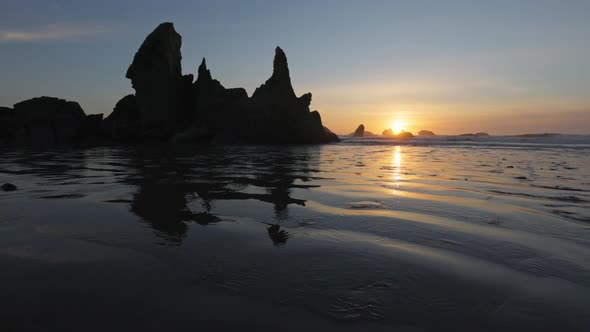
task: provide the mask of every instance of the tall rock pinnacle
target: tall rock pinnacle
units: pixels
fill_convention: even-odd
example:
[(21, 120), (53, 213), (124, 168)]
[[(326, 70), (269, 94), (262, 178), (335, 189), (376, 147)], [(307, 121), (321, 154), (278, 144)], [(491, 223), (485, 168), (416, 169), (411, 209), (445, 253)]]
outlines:
[(164, 137), (172, 133), (179, 118), (178, 112), (180, 103), (179, 88), (182, 83), (181, 58), (181, 36), (176, 32), (172, 23), (162, 23), (147, 37), (136, 54), (127, 72), (126, 77), (131, 79), (133, 87), (136, 91), (137, 103), (141, 112), (142, 134), (146, 136)]
[(204, 57), (198, 69), (198, 75), (197, 80), (202, 82), (203, 81), (212, 81), (212, 77), (210, 72), (211, 71), (207, 69), (206, 60)]

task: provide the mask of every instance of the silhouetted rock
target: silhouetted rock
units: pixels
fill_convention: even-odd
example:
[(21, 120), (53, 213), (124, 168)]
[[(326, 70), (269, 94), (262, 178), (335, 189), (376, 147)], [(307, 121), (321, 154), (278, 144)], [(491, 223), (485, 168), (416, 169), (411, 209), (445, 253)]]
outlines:
[(14, 184), (8, 183), (6, 183), (1, 186), (0, 187), (1, 190), (4, 191), (13, 191), (17, 190), (17, 188)]
[(333, 133), (331, 130), (324, 126), (323, 127), (325, 138), (325, 142), (339, 142), (340, 140), (340, 139), (337, 134)]
[(86, 115), (77, 103), (49, 97), (36, 98), (16, 104), (13, 110), (6, 108), (0, 108), (0, 142), (42, 145), (66, 144), (74, 142), (98, 142), (100, 136), (108, 141), (119, 141), (134, 140), (140, 142), (155, 140), (218, 143), (302, 144), (311, 143), (323, 143), (339, 141), (338, 136), (322, 125), (320, 114), (316, 111), (309, 111), (313, 94), (307, 93), (297, 97), (292, 86), (286, 55), (280, 48), (276, 47), (272, 76), (255, 91), (250, 99), (243, 88), (226, 89), (219, 81), (214, 80), (204, 58), (198, 69), (198, 76), (195, 82), (192, 74), (182, 75), (181, 60), (181, 36), (176, 32), (172, 23), (161, 23), (142, 43), (126, 73), (136, 92), (121, 99), (107, 118), (102, 121), (102, 115)]
[(172, 23), (162, 23), (147, 37), (136, 54), (127, 72), (126, 77), (132, 80), (132, 85), (136, 92), (136, 97), (141, 116), (141, 136), (156, 138), (166, 138), (171, 136), (176, 129), (182, 116), (181, 103), (181, 90), (183, 79), (181, 67), (181, 36), (176, 32)]
[(96, 141), (100, 139), (102, 135), (103, 114), (92, 114), (84, 116), (82, 138), (87, 141), (91, 139)]
[(320, 114), (316, 111), (310, 112), (309, 108), (312, 98), (311, 93), (307, 93), (299, 98), (295, 95), (291, 82), (287, 59), (281, 47), (276, 47), (273, 65), (273, 72), (270, 78), (263, 84), (257, 88), (245, 107), (244, 111), (238, 115), (240, 122), (247, 124), (237, 129), (246, 142), (263, 143), (325, 143), (339, 140), (337, 136), (331, 132), (325, 130), (322, 124)]
[(193, 91), (194, 105), (192, 113), (193, 125), (188, 136), (193, 141), (202, 142), (213, 141), (215, 137), (222, 137), (226, 135), (235, 135), (236, 131), (233, 127), (239, 127), (243, 124), (235, 121), (236, 114), (242, 112), (241, 106), (247, 101), (248, 97), (246, 91), (241, 88), (226, 89), (219, 81), (212, 78), (211, 72), (207, 67), (205, 58), (200, 65), (197, 79), (193, 85)]
[(391, 137), (395, 135), (392, 129), (391, 128), (387, 128), (389, 129), (384, 130), (382, 134), (382, 136), (386, 136)]
[(401, 131), (401, 132), (393, 136), (397, 139), (409, 139), (414, 137), (414, 136), (411, 132)]
[(353, 135), (355, 137), (362, 137), (364, 136), (365, 128), (363, 124), (360, 124), (355, 131)]
[(78, 103), (57, 98), (49, 97), (40, 97), (27, 100), (14, 105), (13, 135), (11, 139), (12, 143), (21, 144), (26, 144), (38, 146), (57, 145), (63, 145), (75, 143), (83, 134), (85, 116), (84, 112)]
[(414, 137), (414, 136), (411, 132), (401, 131), (400, 133), (396, 134), (395, 134), (391, 128), (387, 128), (389, 129), (384, 130), (382, 134), (382, 136), (391, 137), (397, 139), (409, 139)]
[(436, 136), (434, 132), (427, 130), (421, 130), (420, 132), (419, 130), (418, 136)]
[(4, 143), (4, 144), (8, 143), (11, 139), (13, 134), (14, 128), (14, 111), (10, 108), (4, 107), (0, 107), (0, 144)]
[(113, 111), (103, 122), (103, 131), (105, 136), (116, 141), (125, 141), (138, 139), (141, 134), (141, 117), (140, 112), (135, 95), (127, 95), (118, 101)]

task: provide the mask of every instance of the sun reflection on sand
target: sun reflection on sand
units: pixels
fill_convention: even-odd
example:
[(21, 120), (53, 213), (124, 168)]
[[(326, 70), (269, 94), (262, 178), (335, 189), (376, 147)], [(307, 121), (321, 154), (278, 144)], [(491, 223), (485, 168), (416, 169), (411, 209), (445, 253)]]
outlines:
[(393, 179), (395, 187), (395, 188), (399, 187), (399, 183), (401, 179), (402, 174), (401, 171), (402, 159), (401, 146), (396, 146), (394, 147), (393, 158)]

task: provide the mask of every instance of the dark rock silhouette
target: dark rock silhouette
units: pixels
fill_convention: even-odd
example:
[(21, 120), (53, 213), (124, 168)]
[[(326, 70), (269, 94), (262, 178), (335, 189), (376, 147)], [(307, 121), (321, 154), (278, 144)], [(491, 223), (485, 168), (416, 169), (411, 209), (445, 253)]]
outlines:
[(100, 138), (102, 132), (103, 114), (91, 114), (85, 116), (83, 123), (83, 134), (84, 138)]
[(5, 191), (13, 191), (17, 190), (17, 188), (14, 184), (8, 183), (6, 183), (1, 186), (0, 185), (0, 190)]
[(14, 112), (12, 118), (12, 124), (11, 143), (39, 146), (64, 145), (73, 143), (80, 140), (83, 133), (86, 115), (78, 103), (61, 99), (50, 97), (40, 97), (27, 100), (14, 105)]
[(418, 136), (436, 136), (434, 132), (427, 130), (421, 130), (420, 132), (419, 130)]
[(14, 129), (14, 111), (10, 108), (4, 107), (0, 107), (0, 144), (4, 143), (5, 144), (9, 143), (12, 137)]
[(414, 137), (414, 136), (411, 132), (403, 131), (402, 129), (402, 131), (394, 136), (397, 139), (409, 139)]
[(141, 134), (141, 119), (139, 107), (138, 108), (136, 97), (133, 95), (127, 95), (118, 101), (112, 113), (103, 121), (102, 128), (104, 135), (109, 138), (119, 141), (124, 141), (135, 140), (139, 138)]
[(353, 135), (355, 137), (363, 137), (365, 132), (365, 128), (363, 124), (360, 124), (355, 131)]
[(181, 54), (182, 37), (175, 31), (173, 23), (162, 23), (148, 35), (135, 55), (126, 75), (131, 81), (135, 94), (126, 96), (117, 103), (112, 113), (104, 121), (101, 115), (86, 115), (77, 103), (49, 97), (36, 98), (16, 104), (14, 109), (0, 108), (0, 143), (58, 145), (82, 142), (96, 144), (103, 142), (133, 141), (138, 142), (166, 141), (208, 143), (302, 144), (326, 143), (339, 141), (339, 137), (324, 126), (318, 111), (310, 111), (312, 96), (310, 92), (298, 97), (293, 89), (286, 55), (281, 48), (276, 47), (272, 75), (265, 83), (258, 87), (250, 98), (243, 88), (225, 88), (219, 81), (214, 79), (204, 59), (199, 67), (196, 82), (192, 74), (182, 75)]
[(174, 132), (181, 117), (180, 104), (180, 92), (183, 79), (181, 65), (181, 36), (176, 32), (172, 23), (162, 23), (147, 37), (135, 55), (132, 63), (125, 76), (130, 79), (136, 92), (136, 97), (141, 116), (141, 136), (155, 138), (169, 138)]
[(384, 130), (382, 134), (382, 136), (391, 137), (391, 138), (400, 139), (409, 139), (414, 137), (414, 136), (411, 132), (407, 132), (402, 130), (400, 133), (396, 134), (395, 134), (391, 128), (387, 128), (389, 129)]
[(212, 78), (211, 72), (207, 67), (205, 58), (199, 67), (197, 80), (191, 86), (189, 107), (191, 108), (191, 114), (192, 124), (189, 129), (174, 138), (178, 140), (186, 140), (200, 142), (211, 142), (214, 138), (218, 138), (227, 135), (234, 135), (240, 123), (234, 121), (236, 114), (240, 114), (242, 105), (247, 101), (248, 97), (246, 92), (243, 88), (227, 89), (218, 81)]
[(276, 47), (273, 65), (273, 72), (270, 78), (256, 90), (245, 106), (239, 118), (244, 125), (234, 129), (240, 130), (240, 135), (246, 142), (261, 143), (324, 143), (338, 141), (337, 136), (330, 131), (326, 131), (322, 124), (320, 114), (316, 111), (310, 112), (309, 108), (312, 97), (311, 93), (307, 93), (298, 98), (295, 94), (291, 82), (287, 59), (281, 47)]

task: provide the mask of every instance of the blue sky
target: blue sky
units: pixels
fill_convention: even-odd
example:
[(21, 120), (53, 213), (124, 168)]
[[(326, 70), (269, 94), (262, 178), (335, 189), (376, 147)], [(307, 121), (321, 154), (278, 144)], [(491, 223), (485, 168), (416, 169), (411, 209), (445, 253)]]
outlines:
[(161, 22), (172, 21), (183, 38), (183, 73), (194, 73), (202, 57), (206, 57), (213, 75), (227, 87), (245, 87), (250, 94), (270, 76), (275, 46), (279, 45), (287, 52), (294, 86), (298, 95), (310, 91), (314, 94), (312, 107), (320, 111), (325, 124), (340, 134), (350, 132), (361, 122), (371, 131), (380, 132), (396, 120), (404, 122), (409, 130), (431, 129), (436, 132), (454, 134), (473, 131), (485, 131), (498, 134), (544, 131), (590, 134), (590, 1), (241, 1), (52, 1), (2, 0), (0, 15), (0, 105), (7, 106), (35, 96), (50, 95), (78, 101), (88, 113), (109, 113), (118, 99), (134, 90), (124, 76), (134, 54), (147, 34)]

